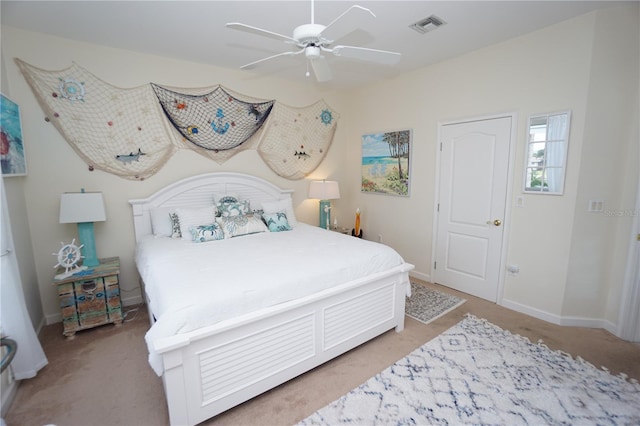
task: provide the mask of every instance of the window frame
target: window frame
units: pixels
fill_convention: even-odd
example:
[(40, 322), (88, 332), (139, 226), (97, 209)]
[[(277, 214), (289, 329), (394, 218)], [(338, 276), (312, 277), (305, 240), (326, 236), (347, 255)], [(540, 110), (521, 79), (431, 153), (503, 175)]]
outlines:
[[(566, 175), (566, 170), (568, 154), (568, 149), (571, 121), (571, 111), (561, 111), (549, 113), (532, 115), (528, 117), (524, 159), (523, 182), (522, 189), (524, 193), (529, 194), (552, 195), (563, 195)], [(549, 143), (558, 144), (563, 144), (561, 153), (562, 157), (560, 164), (551, 166), (544, 164), (538, 167), (532, 166), (531, 155), (532, 144), (544, 144), (544, 156), (542, 162), (546, 162), (547, 149)], [(551, 117), (563, 116), (566, 115), (566, 122), (563, 137), (553, 138), (549, 138), (549, 122)], [(545, 190), (546, 177), (549, 176), (546, 172), (551, 169), (559, 170), (559, 176), (557, 176), (557, 187), (552, 191), (548, 189), (549, 187)], [(543, 140), (534, 139), (532, 129), (535, 125), (535, 121), (540, 121), (545, 119), (545, 134)], [(531, 173), (535, 171), (541, 171), (543, 180), (539, 188), (531, 186)]]

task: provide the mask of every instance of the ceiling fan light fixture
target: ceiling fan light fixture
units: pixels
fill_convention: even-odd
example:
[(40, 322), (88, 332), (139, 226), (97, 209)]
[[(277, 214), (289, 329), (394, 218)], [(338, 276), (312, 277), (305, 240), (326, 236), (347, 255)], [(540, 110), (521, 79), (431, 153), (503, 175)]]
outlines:
[(432, 31), (447, 23), (440, 18), (434, 15), (430, 16), (412, 24), (409, 27), (422, 34)]
[(307, 59), (311, 59), (311, 60), (319, 58), (321, 50), (320, 47), (316, 46), (307, 46), (305, 49), (305, 55)]

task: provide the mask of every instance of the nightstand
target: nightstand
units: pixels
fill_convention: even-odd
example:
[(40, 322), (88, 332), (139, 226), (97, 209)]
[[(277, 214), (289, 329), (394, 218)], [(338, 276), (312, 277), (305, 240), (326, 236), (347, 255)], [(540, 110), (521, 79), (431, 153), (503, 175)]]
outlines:
[[(119, 283), (119, 272), (120, 262), (118, 257), (100, 259), (99, 265), (61, 280), (53, 280), (53, 285), (57, 286), (64, 330), (63, 334), (70, 340), (74, 338), (77, 331), (95, 327), (101, 325), (113, 323), (117, 326), (122, 325), (123, 319)], [(60, 268), (57, 273), (64, 272), (64, 268)]]

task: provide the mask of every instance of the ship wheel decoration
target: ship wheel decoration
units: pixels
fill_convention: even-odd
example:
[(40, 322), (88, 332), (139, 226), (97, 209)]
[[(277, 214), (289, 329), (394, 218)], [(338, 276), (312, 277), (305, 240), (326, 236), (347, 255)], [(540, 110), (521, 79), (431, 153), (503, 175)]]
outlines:
[(84, 101), (85, 93), (84, 82), (79, 82), (74, 79), (64, 79), (60, 78), (58, 87), (61, 93), (62, 97), (73, 102), (74, 101)]
[(76, 246), (74, 238), (71, 243), (66, 244), (62, 242), (60, 250), (56, 253), (51, 253), (55, 256), (57, 256), (58, 263), (53, 268), (63, 267), (66, 268), (64, 272), (55, 276), (56, 279), (63, 279), (77, 272), (87, 269), (87, 266), (78, 266), (78, 262), (84, 257), (81, 253), (81, 249), (84, 245)]

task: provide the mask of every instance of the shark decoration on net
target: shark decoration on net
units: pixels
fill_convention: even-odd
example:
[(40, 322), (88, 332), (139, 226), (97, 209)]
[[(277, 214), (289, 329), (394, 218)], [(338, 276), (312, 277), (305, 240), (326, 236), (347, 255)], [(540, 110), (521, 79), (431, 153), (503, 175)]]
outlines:
[(130, 154), (126, 155), (116, 155), (116, 159), (126, 164), (130, 163), (134, 161), (139, 161), (140, 157), (147, 154), (141, 151), (141, 148), (139, 148), (137, 153), (135, 153), (131, 152)]

